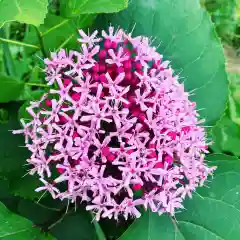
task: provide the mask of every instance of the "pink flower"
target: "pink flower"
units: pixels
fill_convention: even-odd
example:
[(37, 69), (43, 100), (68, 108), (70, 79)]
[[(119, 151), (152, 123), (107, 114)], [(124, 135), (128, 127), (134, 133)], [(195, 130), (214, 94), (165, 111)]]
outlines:
[[(196, 188), (203, 185), (209, 175), (213, 173), (216, 167), (208, 167), (204, 160), (204, 154), (208, 152), (207, 147), (210, 143), (206, 139), (205, 129), (198, 124), (203, 123), (196, 110), (196, 104), (191, 102), (188, 98), (189, 94), (185, 92), (183, 84), (179, 83), (168, 61), (162, 62), (162, 55), (156, 52), (156, 48), (150, 46), (150, 40), (146, 37), (133, 37), (120, 29), (114, 32), (114, 27), (109, 27), (109, 34), (102, 30), (102, 36), (98, 38), (96, 30), (92, 35), (86, 34), (81, 30), (79, 32), (81, 36), (78, 40), (82, 46), (82, 52), (72, 51), (68, 54), (63, 50), (58, 53), (52, 53), (50, 59), (45, 59), (46, 69), (46, 80), (51, 88), (39, 101), (31, 102), (27, 109), (32, 119), (22, 119), (23, 130), (13, 130), (13, 134), (24, 134), (26, 146), (31, 153), (31, 157), (26, 161), (30, 168), (28, 173), (38, 175), (44, 185), (35, 190), (49, 192), (53, 197), (62, 200), (66, 199), (72, 202), (81, 201), (86, 203), (86, 209), (95, 213), (96, 220), (103, 218), (113, 218), (117, 220), (122, 215), (126, 220), (130, 217), (137, 218), (141, 216), (139, 208), (141, 206), (159, 214), (166, 212), (173, 216), (177, 208), (182, 210), (185, 197), (191, 197)], [(143, 196), (134, 196), (134, 192), (140, 188)]]
[(93, 47), (95, 43), (97, 43), (101, 41), (101, 38), (96, 38), (96, 37), (98, 33), (98, 31), (94, 31), (90, 36), (86, 34), (85, 33), (83, 30), (79, 30), (79, 34), (80, 34), (82, 38), (78, 39), (78, 43), (79, 42), (83, 44), (88, 44), (91, 49)]
[(129, 57), (126, 55), (124, 55), (123, 49), (124, 48), (120, 47), (116, 54), (113, 49), (109, 49), (108, 52), (108, 53), (111, 58), (107, 59), (106, 58), (106, 63), (111, 64), (115, 64), (119, 67), (122, 66), (122, 62), (127, 61)]

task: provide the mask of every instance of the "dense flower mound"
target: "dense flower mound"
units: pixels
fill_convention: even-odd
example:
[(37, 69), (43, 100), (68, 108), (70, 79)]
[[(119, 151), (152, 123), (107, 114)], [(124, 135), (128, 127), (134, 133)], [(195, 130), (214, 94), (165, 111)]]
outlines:
[(102, 30), (102, 36), (98, 38), (96, 30), (92, 35), (87, 35), (80, 29), (80, 38), (81, 50), (68, 52), (61, 50), (57, 53), (52, 53), (51, 59), (45, 59), (46, 69), (46, 80), (51, 87), (50, 91), (43, 96), (40, 101), (31, 102), (27, 109), (33, 120), (21, 119), (24, 129), (13, 132), (25, 134), (26, 147), (31, 151), (32, 155), (27, 161), (31, 167), (29, 174), (38, 174), (43, 185), (35, 191), (49, 191), (53, 198), (67, 199), (73, 202), (82, 201), (86, 203), (87, 209), (96, 213), (96, 220), (107, 217), (117, 219), (122, 215), (127, 219), (129, 216), (140, 217), (138, 206), (143, 206), (161, 214), (165, 211), (173, 216), (176, 208), (183, 208), (182, 202), (186, 195), (190, 197), (197, 186), (202, 185), (215, 168), (209, 168), (204, 162), (204, 154), (208, 152), (204, 128), (199, 125), (198, 114), (195, 108), (195, 103), (188, 100), (188, 94), (169, 65), (169, 61), (163, 61), (161, 56), (151, 44), (147, 37), (133, 37), (120, 29), (116, 30), (111, 26), (108, 33)]

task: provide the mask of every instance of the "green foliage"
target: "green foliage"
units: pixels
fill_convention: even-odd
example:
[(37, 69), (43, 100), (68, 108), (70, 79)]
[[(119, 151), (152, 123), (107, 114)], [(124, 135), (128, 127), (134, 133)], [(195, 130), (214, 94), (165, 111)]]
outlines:
[(38, 0), (34, 1), (30, 0), (4, 0), (0, 1), (0, 28), (5, 22), (14, 21), (18, 21), (23, 23), (32, 24), (37, 26), (41, 24), (43, 21), (47, 12), (48, 0)]
[(88, 0), (62, 0), (64, 1), (60, 1), (60, 11), (62, 15), (66, 17), (70, 17), (75, 16), (81, 14), (86, 14), (105, 13), (109, 13), (118, 12), (123, 9), (127, 8), (128, 2), (128, 0), (113, 0), (115, 1), (109, 0), (94, 0), (96, 1)]
[(59, 218), (61, 214), (60, 210), (57, 211), (43, 206), (32, 201), (23, 199), (20, 199), (19, 203), (18, 204), (18, 211), (20, 214), (22, 216), (28, 219), (38, 226), (44, 226), (44, 225), (52, 222), (52, 220), (57, 219)]
[(8, 102), (14, 100), (15, 100), (19, 97), (22, 92), (24, 87), (24, 83), (21, 82), (17, 79), (12, 77), (6, 76), (0, 73), (0, 102)]
[(26, 239), (37, 240), (53, 240), (54, 238), (47, 234), (41, 233), (40, 229), (34, 226), (33, 225), (30, 221), (24, 218), (12, 213), (1, 203), (0, 204), (0, 238), (4, 240), (19, 240), (23, 239), (28, 240)]
[(228, 240), (237, 239), (240, 235), (240, 204), (239, 206), (240, 196), (239, 192), (240, 190), (239, 182), (240, 170), (240, 161), (236, 158), (230, 157), (226, 155), (219, 155), (215, 154), (208, 157), (209, 162), (213, 165), (217, 165), (218, 168), (213, 179), (207, 188), (205, 187), (199, 189), (197, 194), (194, 194), (193, 199), (189, 199), (185, 201), (184, 206), (187, 209), (176, 215), (176, 222), (165, 215), (160, 217), (157, 214), (148, 212), (138, 220), (136, 220), (133, 224), (122, 236), (119, 240), (127, 240), (134, 239), (143, 240), (147, 239), (158, 240), (160, 235), (162, 239), (171, 240), (200, 240), (204, 239), (213, 240), (225, 239)]
[(213, 139), (214, 143), (211, 147), (214, 151), (219, 153), (224, 152), (229, 152), (237, 156), (240, 156), (240, 150), (239, 146), (240, 144), (240, 128), (237, 124), (232, 121), (228, 115), (228, 113), (225, 113), (225, 114), (222, 118), (213, 129)]
[(228, 74), (230, 83), (229, 106), (222, 118), (218, 122), (213, 128), (212, 133), (214, 143), (211, 147), (214, 151), (219, 153), (224, 152), (229, 152), (236, 156), (240, 156), (240, 147), (239, 149), (240, 141), (240, 118), (239, 114), (240, 106), (240, 99), (239, 95), (240, 89), (240, 75), (234, 74)]
[(130, 240), (134, 239), (143, 240), (149, 239), (154, 240), (158, 240), (160, 235), (162, 239), (173, 240), (184, 240), (184, 238), (182, 234), (178, 230), (176, 224), (174, 227), (173, 220), (169, 217), (165, 215), (164, 215), (160, 217), (155, 213), (146, 212), (140, 219), (135, 221), (129, 228), (120, 238), (119, 240)]
[[(225, 62), (222, 47), (216, 35), (212, 24), (208, 15), (205, 10), (200, 7), (198, 0), (187, 0), (183, 1), (179, 0), (169, 1), (155, 1), (149, 4), (144, 0), (135, 0), (130, 3), (128, 9), (116, 15), (107, 15), (102, 18), (100, 24), (111, 22), (124, 28), (130, 31), (134, 28), (133, 34), (138, 36), (142, 34), (156, 38), (156, 42), (160, 42), (159, 51), (165, 55), (166, 59), (170, 60), (173, 67), (183, 78), (184, 84), (186, 89), (193, 92), (192, 100), (196, 101), (202, 117), (206, 119), (206, 124), (211, 125), (217, 121), (222, 114), (226, 106), (228, 86), (227, 77), (224, 66)], [(146, 21), (147, 18), (151, 21)]]
[[(95, 18), (95, 15), (81, 15), (70, 19), (66, 19), (60, 16), (57, 16), (52, 14), (48, 14), (44, 20), (44, 24), (40, 25), (39, 30), (41, 33), (42, 38), (45, 50), (48, 54), (52, 51), (60, 50), (58, 49), (62, 48), (75, 49), (79, 49), (79, 45), (76, 41), (78, 34), (77, 29), (85, 29), (90, 26)], [(40, 47), (40, 43), (35, 31), (34, 27), (30, 27), (25, 37), (24, 41), (29, 43), (34, 44)], [(30, 54), (37, 50), (35, 49), (27, 49), (27, 52)]]
[(78, 208), (76, 212), (66, 214), (66, 216), (59, 222), (52, 227), (50, 233), (54, 236), (59, 240), (66, 240), (70, 239), (75, 240), (79, 239), (84, 240), (97, 240), (97, 235), (95, 231), (94, 226), (91, 222), (91, 218), (90, 214), (81, 208)]

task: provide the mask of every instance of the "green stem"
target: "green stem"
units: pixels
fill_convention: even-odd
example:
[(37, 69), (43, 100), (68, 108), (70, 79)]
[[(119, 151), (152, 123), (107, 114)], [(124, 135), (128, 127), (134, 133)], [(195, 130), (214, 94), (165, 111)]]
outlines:
[[(7, 42), (3, 42), (2, 44), (3, 50), (3, 56), (5, 68), (7, 74), (11, 76), (17, 76), (17, 75), (13, 59)], [(0, 37), (7, 39), (6, 36), (5, 29), (7, 25), (0, 29)]]
[(43, 41), (43, 37), (38, 28), (36, 26), (35, 28), (36, 32), (39, 42), (41, 51), (45, 59), (46, 57), (47, 59), (47, 53), (46, 53)]
[(48, 88), (51, 86), (44, 84), (32, 83), (26, 82), (25, 85), (32, 86), (40, 87), (44, 87)]
[(17, 45), (27, 47), (38, 49), (39, 49), (39, 47), (35, 45), (25, 43), (17, 41), (11, 40), (10, 39), (2, 38), (0, 36), (0, 41), (3, 42), (4, 42)]

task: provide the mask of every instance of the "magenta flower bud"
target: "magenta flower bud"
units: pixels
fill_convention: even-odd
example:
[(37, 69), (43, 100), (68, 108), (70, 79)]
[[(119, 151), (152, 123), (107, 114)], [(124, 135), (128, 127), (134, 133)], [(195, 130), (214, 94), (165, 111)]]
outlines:
[(116, 42), (112, 42), (111, 44), (111, 48), (116, 49), (118, 44)]
[(135, 62), (134, 67), (135, 65), (135, 69), (138, 71), (141, 71), (142, 70), (142, 66), (141, 63), (137, 62)]
[(104, 42), (104, 47), (107, 49), (111, 48), (112, 44), (112, 42), (108, 39), (107, 38)]
[(105, 74), (101, 74), (99, 77), (99, 81), (102, 83), (106, 83), (107, 82)]
[(101, 72), (105, 72), (106, 70), (106, 65), (105, 64), (101, 64), (100, 62), (99, 67), (99, 71)]
[(166, 162), (170, 165), (174, 164), (173, 163), (173, 158), (172, 157), (168, 155), (168, 156), (165, 157), (164, 160)]
[(100, 50), (98, 55), (100, 59), (102, 59), (106, 58), (107, 54), (107, 51), (105, 49), (101, 49), (103, 50)]
[(140, 184), (134, 184), (133, 186), (133, 190), (136, 191), (140, 190), (142, 187), (142, 185)]
[(130, 70), (132, 66), (132, 64), (130, 60), (126, 61), (123, 63), (123, 65), (126, 70)]
[(79, 93), (73, 93), (71, 96), (74, 101), (79, 101), (81, 97), (81, 94)]
[(95, 73), (93, 73), (92, 76), (93, 80), (98, 81), (99, 79), (99, 74)]
[[(123, 73), (124, 72), (124, 68), (123, 67), (119, 67), (118, 69), (117, 67), (117, 73)], [(126, 76), (125, 77), (126, 79)]]
[(93, 71), (95, 72), (99, 72), (99, 65), (100, 64), (96, 63), (95, 64), (92, 68)]
[(52, 105), (52, 103), (50, 99), (47, 99), (46, 98), (45, 103), (47, 107), (51, 107)]
[(126, 72), (125, 77), (126, 80), (131, 82), (132, 78), (132, 73), (130, 72)]

